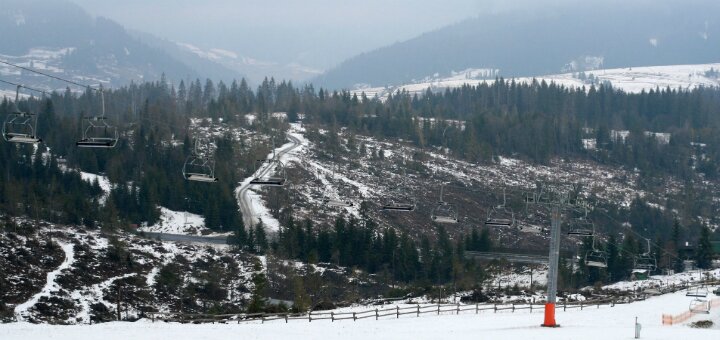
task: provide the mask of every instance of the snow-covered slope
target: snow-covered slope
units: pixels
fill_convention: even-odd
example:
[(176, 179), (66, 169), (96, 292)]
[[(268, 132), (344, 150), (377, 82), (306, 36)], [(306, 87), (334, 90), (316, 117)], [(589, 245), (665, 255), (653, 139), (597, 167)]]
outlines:
[[(593, 85), (611, 84), (614, 88), (633, 93), (659, 88), (686, 89), (691, 89), (699, 87), (720, 87), (720, 78), (716, 73), (720, 68), (720, 62), (711, 64), (681, 65), (638, 67), (587, 71), (583, 73), (568, 73), (533, 77), (515, 78), (515, 82), (531, 83), (533, 80), (551, 82), (568, 87), (579, 88), (584, 86), (588, 88)], [(387, 87), (374, 87), (356, 88), (355, 93), (364, 93), (369, 97), (377, 96), (381, 98), (386, 98), (388, 94), (400, 91), (406, 91), (412, 94), (422, 94), (428, 89), (435, 91), (460, 87), (464, 85), (476, 85), (494, 82), (494, 78), (486, 76), (495, 74), (486, 70), (469, 69), (445, 78), (430, 78), (418, 83)]]
[(289, 63), (285, 64), (271, 61), (264, 61), (242, 55), (236, 52), (217, 48), (203, 49), (197, 46), (187, 43), (177, 43), (178, 47), (195, 55), (201, 58), (220, 64), (228, 69), (233, 70), (241, 74), (253, 83), (260, 83), (267, 77), (273, 77), (276, 79), (287, 79), (296, 81), (305, 80), (320, 75), (322, 71), (315, 68), (297, 63)]
[(183, 212), (170, 210), (164, 207), (160, 207), (160, 218), (158, 222), (150, 226), (144, 226), (138, 229), (144, 232), (155, 232), (171, 234), (194, 235), (202, 235), (209, 234), (210, 230), (205, 227), (205, 220), (202, 216), (184, 211)]
[[(687, 309), (688, 298), (684, 296), (684, 291), (673, 294), (651, 298), (645, 301), (611, 307), (559, 310), (555, 316), (561, 328), (541, 328), (543, 314), (524, 311), (494, 313), (488, 310), (478, 314), (467, 312), (458, 315), (448, 314), (438, 315), (432, 314), (420, 316), (406, 315), (399, 318), (384, 318), (377, 321), (372, 318), (355, 321), (349, 320), (331, 322), (327, 320), (311, 322), (304, 320), (294, 320), (286, 324), (282, 321), (235, 324), (206, 324), (198, 325), (142, 321), (134, 323), (107, 323), (91, 326), (55, 326), (18, 323), (0, 325), (0, 333), (8, 340), (52, 337), (59, 340), (72, 339), (102, 338), (106, 340), (119, 339), (212, 339), (235, 338), (270, 339), (371, 339), (467, 339), (471, 338), (504, 339), (632, 339), (634, 332), (635, 317), (642, 326), (641, 339), (718, 339), (718, 329), (694, 329), (684, 324), (664, 327), (661, 322), (662, 313), (676, 314)], [(714, 311), (708, 315), (698, 315), (687, 321), (712, 320), (716, 325), (720, 320), (720, 313)]]

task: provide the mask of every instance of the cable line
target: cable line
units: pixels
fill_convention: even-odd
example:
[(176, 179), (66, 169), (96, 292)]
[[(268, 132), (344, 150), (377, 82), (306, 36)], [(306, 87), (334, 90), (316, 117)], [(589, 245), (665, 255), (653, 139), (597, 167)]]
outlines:
[(33, 91), (45, 94), (48, 94), (48, 92), (30, 87), (20, 84), (15, 83), (13, 82), (7, 81), (0, 79), (0, 82), (14, 86), (16, 86), (27, 89)]
[(69, 83), (78, 86), (100, 92), (101, 90), (93, 88), (89, 85), (82, 84), (77, 82), (60, 77), (52, 75), (42, 72), (26, 67), (18, 65), (2, 60), (0, 60), (0, 63), (15, 67), (24, 70), (45, 76), (54, 79)]

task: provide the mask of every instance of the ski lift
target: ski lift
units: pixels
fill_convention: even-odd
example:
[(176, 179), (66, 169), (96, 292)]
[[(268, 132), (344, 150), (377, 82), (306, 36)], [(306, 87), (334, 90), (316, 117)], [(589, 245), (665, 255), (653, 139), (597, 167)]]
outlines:
[(186, 160), (183, 167), (183, 175), (186, 180), (211, 183), (216, 182), (219, 180), (215, 177), (215, 158), (211, 155), (209, 143), (204, 144), (199, 137), (198, 139), (196, 139), (194, 148), (190, 156)]
[[(352, 200), (340, 198), (338, 193), (338, 196), (333, 194), (326, 188), (322, 202), (326, 207), (340, 208), (353, 207), (354, 203)], [(335, 170), (333, 169), (331, 180), (335, 178)]]
[(703, 298), (707, 297), (708, 293), (708, 288), (706, 287), (689, 287), (686, 296), (690, 297)]
[(18, 85), (16, 89), (16, 95), (12, 110), (5, 119), (2, 129), (3, 138), (8, 142), (30, 144), (36, 144), (42, 142), (42, 140), (36, 136), (37, 126), (37, 115), (33, 113), (20, 111), (17, 105), (19, 98), (19, 91), (22, 86)]
[(650, 240), (646, 238), (647, 244), (647, 249), (644, 253), (639, 255), (635, 257), (634, 269), (639, 270), (646, 270), (650, 272), (654, 271), (657, 267), (657, 263), (655, 258), (650, 254)]
[(110, 125), (107, 118), (105, 116), (105, 107), (104, 94), (101, 88), (100, 92), (102, 105), (102, 112), (100, 116), (82, 117), (82, 139), (76, 142), (76, 146), (83, 148), (114, 148), (118, 141), (118, 133), (117, 128)]
[(384, 211), (392, 211), (409, 212), (414, 211), (416, 205), (414, 200), (412, 201), (397, 201), (394, 199), (390, 199), (380, 208)]
[(711, 306), (710, 302), (706, 299), (694, 298), (690, 303), (689, 308), (690, 312), (697, 314), (709, 314), (710, 312)]
[(516, 222), (514, 212), (506, 207), (506, 202), (505, 189), (503, 189), (503, 203), (500, 205), (491, 208), (488, 214), (485, 222), (485, 226), (492, 227), (510, 227), (514, 226)]
[(456, 208), (452, 204), (443, 201), (443, 196), (444, 186), (441, 186), (440, 195), (440, 199), (436, 207), (432, 211), (431, 216), (431, 220), (438, 223), (455, 224), (459, 222), (458, 213)]
[(328, 207), (342, 208), (349, 207), (353, 207), (354, 203), (353, 202), (349, 200), (345, 200), (328, 196), (327, 196), (323, 198), (323, 204)]
[(607, 268), (607, 252), (596, 249), (595, 244), (595, 237), (593, 237), (592, 249), (586, 253), (585, 260), (585, 265), (589, 267)]
[(587, 218), (587, 208), (583, 217), (575, 218), (570, 224), (570, 228), (567, 234), (572, 235), (584, 237), (589, 237), (594, 236), (595, 232), (594, 223)]
[[(258, 175), (250, 181), (250, 185), (271, 186), (284, 186), (287, 180), (286, 175), (285, 169), (283, 163), (275, 159), (268, 160), (259, 160), (256, 162), (266, 164), (265, 166), (261, 166), (260, 170), (261, 174)], [(276, 170), (278, 172), (276, 174), (272, 174), (272, 170)], [(256, 169), (256, 174), (258, 172)]]
[[(255, 177), (250, 181), (249, 185), (272, 186), (284, 186), (287, 180), (287, 177), (284, 165), (276, 156), (275, 152), (274, 143), (273, 144), (273, 157), (269, 160), (257, 160), (255, 170)], [(258, 163), (265, 164), (260, 166), (258, 171), (257, 165)]]
[[(400, 187), (406, 187), (403, 185), (401, 186), (397, 186), (391, 193), (391, 194), (382, 205), (381, 210), (386, 211), (411, 212), (415, 210), (416, 204), (416, 199), (400, 191)], [(403, 178), (405, 178), (405, 174), (403, 169)]]

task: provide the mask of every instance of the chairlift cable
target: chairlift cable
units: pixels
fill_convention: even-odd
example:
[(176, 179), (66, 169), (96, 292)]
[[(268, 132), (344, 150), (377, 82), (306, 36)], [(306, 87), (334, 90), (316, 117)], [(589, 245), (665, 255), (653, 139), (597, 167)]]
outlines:
[(0, 82), (11, 85), (16, 86), (18, 86), (25, 89), (41, 93), (47, 95), (49, 95), (49, 93), (43, 90), (38, 89), (31, 87), (26, 86), (21, 84), (18, 84), (13, 82), (7, 81), (0, 79)]
[(42, 72), (26, 67), (18, 65), (2, 60), (0, 60), (0, 63), (4, 64), (24, 70), (45, 76), (54, 79), (58, 80), (75, 85), (81, 87), (90, 89), (96, 91), (101, 91), (100, 89), (92, 88), (91, 86), (83, 84), (70, 80), (60, 77), (52, 75)]

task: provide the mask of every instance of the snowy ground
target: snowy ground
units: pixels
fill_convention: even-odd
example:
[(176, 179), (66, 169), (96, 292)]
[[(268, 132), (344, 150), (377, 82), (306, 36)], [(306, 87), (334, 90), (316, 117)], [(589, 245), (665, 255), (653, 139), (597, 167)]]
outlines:
[[(267, 163), (247, 178), (236, 188), (235, 193), (242, 211), (246, 226), (252, 226), (261, 221), (267, 230), (274, 232), (280, 231), (280, 222), (272, 215), (260, 193), (261, 187), (250, 186), (250, 181), (254, 178), (274, 173), (278, 170), (274, 167), (268, 167), (273, 163)], [(303, 129), (300, 124), (292, 123), (288, 134), (291, 141), (277, 148), (271, 153), (267, 155), (267, 159), (272, 159), (275, 154), (286, 167), (289, 162), (297, 162), (300, 154), (307, 145), (307, 142), (302, 135)]]
[[(610, 82), (614, 88), (633, 93), (659, 88), (663, 89), (669, 87), (675, 89), (691, 89), (699, 87), (720, 87), (720, 79), (708, 77), (704, 73), (712, 68), (716, 70), (720, 69), (720, 62), (711, 64), (679, 65), (621, 68), (589, 71), (585, 72), (586, 77), (592, 76), (596, 78), (595, 85), (605, 82)], [(484, 83), (492, 84), (494, 77), (490, 79), (474, 79), (472, 74), (474, 70), (470, 69), (465, 72), (454, 75), (450, 77), (427, 80), (416, 83), (390, 87), (361, 88), (354, 91), (359, 95), (362, 91), (369, 97), (377, 96), (381, 99), (387, 98), (388, 94), (400, 91), (408, 91), (411, 95), (416, 94), (421, 95), (429, 88), (436, 92), (448, 88), (456, 88), (465, 85), (478, 85)], [(577, 74), (566, 73), (561, 74), (532, 77), (515, 78), (515, 82), (529, 83), (533, 80), (551, 82), (568, 87), (577, 88), (584, 87), (589, 88), (592, 83), (586, 80), (578, 79)]]
[(15, 307), (15, 314), (17, 319), (21, 321), (25, 320), (28, 310), (32, 307), (43, 297), (49, 297), (54, 292), (60, 289), (59, 285), (55, 281), (58, 275), (63, 271), (68, 269), (73, 265), (74, 261), (73, 244), (70, 243), (58, 242), (63, 250), (65, 258), (61, 265), (47, 275), (46, 283), (42, 290), (27, 301)]
[[(495, 312), (485, 311), (477, 315), (472, 312), (466, 312), (459, 315), (425, 315), (418, 318), (414, 315), (403, 316), (399, 319), (387, 318), (376, 321), (372, 318), (355, 321), (349, 320), (332, 322), (325, 320), (311, 322), (296, 320), (286, 324), (282, 321), (244, 324), (207, 324), (197, 325), (140, 321), (136, 323), (108, 323), (89, 326), (84, 325), (66, 326), (35, 325), (27, 323), (15, 323), (0, 325), (0, 336), (5, 340), (47, 338), (62, 340), (69, 339), (155, 339), (220, 339), (229, 338), (252, 339), (342, 339), (346, 340), (363, 339), (467, 339), (471, 338), (540, 339), (633, 339), (635, 316), (642, 325), (641, 339), (717, 339), (720, 335), (720, 329), (693, 329), (684, 324), (663, 327), (660, 320), (663, 313), (677, 314), (687, 309), (687, 298), (680, 292), (625, 305), (593, 307), (582, 310), (575, 309), (564, 312), (557, 310), (556, 319), (562, 327), (553, 329), (540, 327), (543, 317), (541, 313), (515, 312)], [(696, 315), (687, 322), (707, 319), (720, 323), (720, 310), (715, 310), (709, 315)]]
[(205, 218), (199, 215), (186, 212), (182, 212), (174, 211), (160, 206), (161, 215), (159, 220), (156, 224), (139, 228), (140, 231), (149, 232), (158, 232), (170, 234), (195, 235), (205, 235), (210, 233), (210, 230), (205, 227)]
[(91, 173), (80, 171), (81, 179), (91, 184), (93, 184), (97, 181), (103, 191), (103, 195), (100, 197), (99, 202), (103, 206), (108, 197), (112, 188), (112, 185), (107, 176), (99, 175)]
[(720, 269), (717, 269), (703, 272), (697, 271), (691, 271), (669, 275), (657, 275), (651, 276), (649, 280), (633, 281), (623, 281), (602, 287), (605, 289), (612, 290), (624, 290), (624, 291), (641, 289), (646, 288), (657, 288), (675, 285), (679, 285), (692, 284), (704, 279), (709, 279), (720, 280)]

